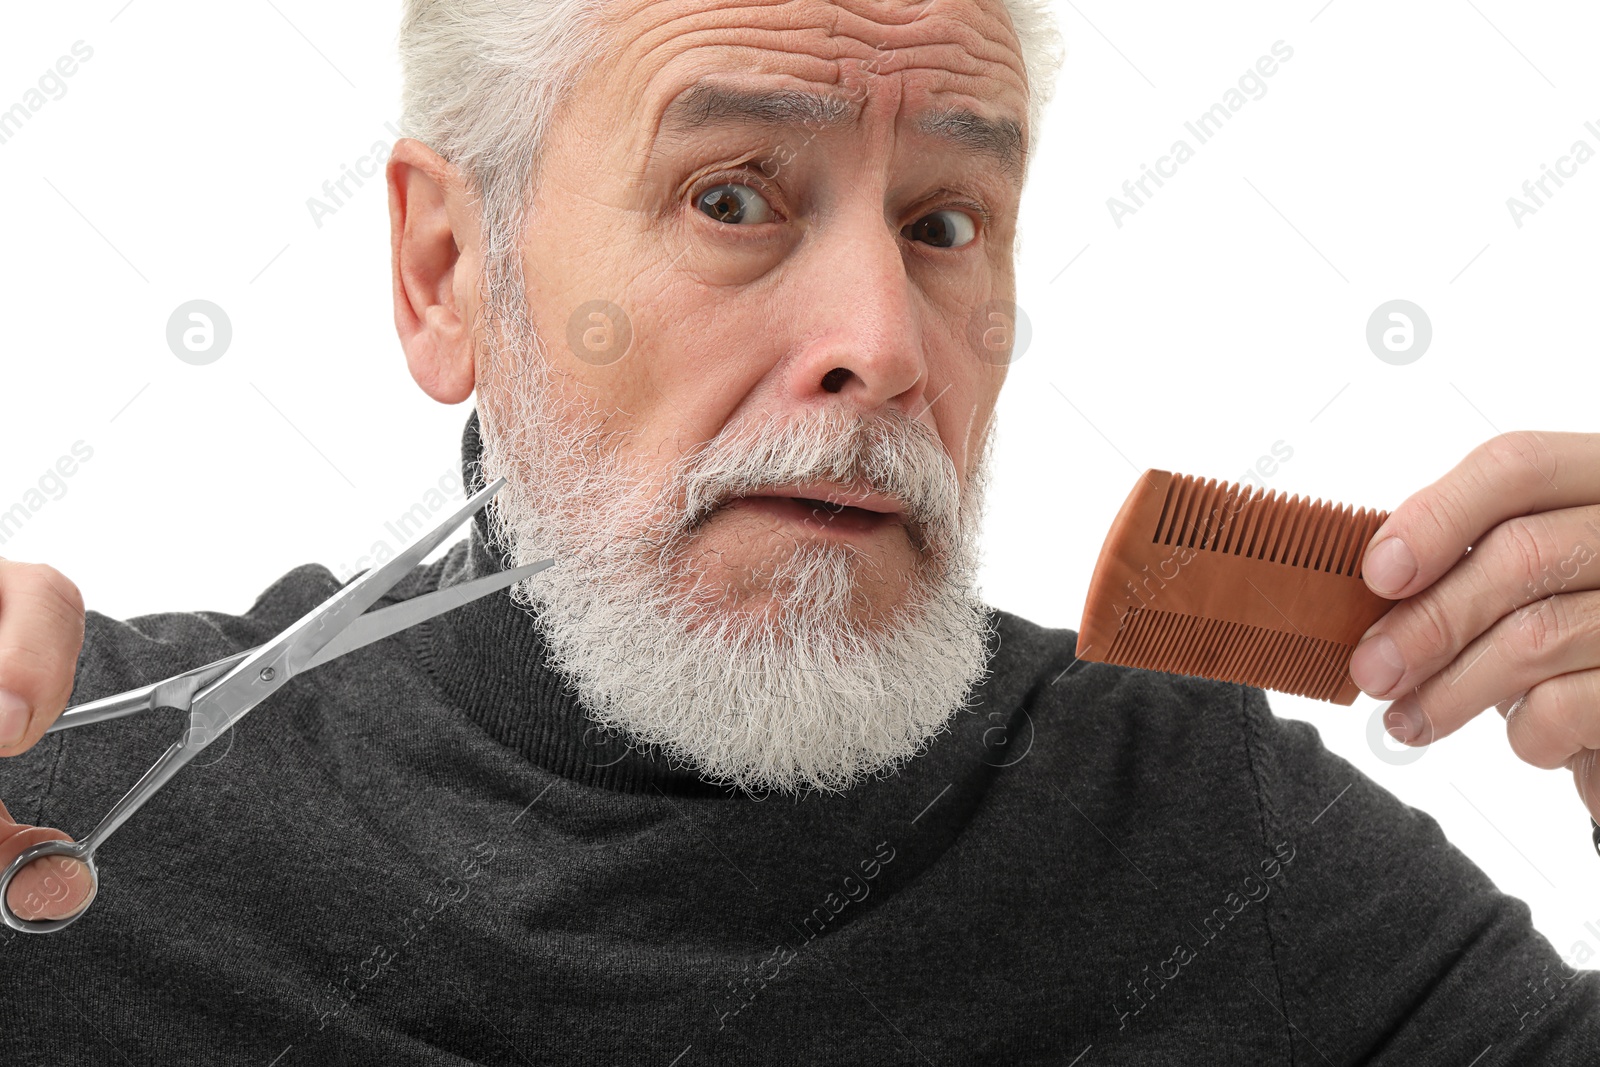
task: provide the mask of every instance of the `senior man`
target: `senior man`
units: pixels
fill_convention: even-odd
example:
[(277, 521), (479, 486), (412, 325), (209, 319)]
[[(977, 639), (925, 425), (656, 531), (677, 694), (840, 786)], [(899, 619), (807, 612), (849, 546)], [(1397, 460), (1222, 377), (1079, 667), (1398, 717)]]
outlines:
[[(513, 591), (442, 616), (297, 678), (151, 802), (104, 856), (101, 900), (67, 931), (0, 944), (4, 1063), (468, 1064), (971, 1063), (1583, 1063), (1600, 1053), (1600, 996), (1591, 973), (1568, 970), (1513, 900), (1446, 842), (1437, 825), (1322, 748), (1310, 726), (1274, 717), (1259, 689), (1074, 661), (1074, 636), (984, 606), (975, 586), (979, 516), (1004, 361), (973, 336), (1013, 294), (1012, 251), (1028, 148), (1051, 83), (1054, 48), (1042, 4), (1011, 0), (717, 2), (408, 0), (402, 34), (408, 132), (389, 164), (396, 322), (412, 376), (441, 403), (477, 398), (461, 454), (471, 488), (503, 474), (510, 483), (461, 543), (394, 589), (396, 600), (554, 554), (561, 562)], [(1523, 756), (1589, 776), (1593, 728), (1551, 729), (1582, 690), (1487, 667), (1459, 699), (1437, 682), (1439, 669), (1493, 634), (1505, 598), (1480, 591), (1508, 581), (1506, 519), (1538, 512), (1553, 537), (1599, 497), (1600, 448), (1574, 435), (1518, 435), (1493, 442), (1397, 511), (1367, 578), (1401, 603), (1351, 666), (1370, 693), (1412, 693), (1435, 734), (1522, 690)], [(18, 711), (0, 773), (9, 812), (0, 857), (93, 822), (172, 738), (158, 713), (43, 737), (62, 707), (166, 676), (261, 642), (340, 587), (323, 565), (291, 570), (240, 617), (204, 611), (115, 620), (89, 610), (59, 571), (7, 562), (0, 570), (0, 705)], [(85, 904), (85, 873), (39, 860), (12, 885), (12, 905), (31, 918), (70, 915)], [(1562, 463), (1561, 493), (1545, 492), (1512, 461)]]

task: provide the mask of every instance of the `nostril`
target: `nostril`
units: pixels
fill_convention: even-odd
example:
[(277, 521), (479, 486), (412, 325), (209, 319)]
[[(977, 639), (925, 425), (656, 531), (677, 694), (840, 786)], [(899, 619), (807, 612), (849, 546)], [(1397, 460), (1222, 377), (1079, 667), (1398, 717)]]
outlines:
[(841, 390), (852, 373), (848, 368), (836, 367), (828, 372), (822, 379), (821, 384), (824, 389), (831, 393), (836, 393)]

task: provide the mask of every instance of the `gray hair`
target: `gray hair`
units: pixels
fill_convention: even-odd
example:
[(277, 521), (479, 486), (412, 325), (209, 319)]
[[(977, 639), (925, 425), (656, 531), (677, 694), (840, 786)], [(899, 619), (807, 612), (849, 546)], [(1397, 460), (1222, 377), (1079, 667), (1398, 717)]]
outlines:
[[(594, 62), (604, 44), (612, 0), (542, 0), (503, 4), (502, 0), (406, 0), (398, 39), (403, 78), (401, 130), (458, 167), (480, 198), (485, 284), (492, 315), (520, 302), (521, 264), (516, 252), (552, 116), (585, 67)], [(1041, 119), (1062, 59), (1061, 38), (1046, 0), (1003, 0), (1022, 52), (1028, 88), (1030, 141), (1037, 143)]]

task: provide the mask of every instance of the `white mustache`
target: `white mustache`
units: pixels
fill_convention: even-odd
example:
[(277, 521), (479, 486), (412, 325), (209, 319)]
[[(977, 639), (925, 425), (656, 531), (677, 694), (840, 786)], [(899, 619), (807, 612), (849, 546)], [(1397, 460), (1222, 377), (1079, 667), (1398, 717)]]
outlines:
[(670, 474), (663, 489), (663, 504), (678, 514), (674, 540), (691, 536), (720, 508), (735, 498), (787, 485), (819, 481), (861, 485), (900, 501), (910, 535), (924, 552), (946, 546), (958, 527), (960, 488), (954, 464), (927, 424), (895, 413), (870, 418), (836, 409), (812, 409), (799, 417), (777, 426), (757, 417), (722, 432), (683, 458)]

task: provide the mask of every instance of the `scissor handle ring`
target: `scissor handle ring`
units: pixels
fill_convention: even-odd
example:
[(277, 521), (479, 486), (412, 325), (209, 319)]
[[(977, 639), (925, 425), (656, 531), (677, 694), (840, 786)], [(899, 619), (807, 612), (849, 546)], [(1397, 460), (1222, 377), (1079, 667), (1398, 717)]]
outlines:
[[(0, 918), (7, 927), (22, 933), (48, 934), (60, 931), (70, 925), (86, 913), (98, 892), (98, 873), (92, 850), (81, 843), (61, 840), (48, 840), (26, 848), (0, 875)], [(33, 861), (51, 855), (66, 856), (83, 862), (88, 869), (92, 885), (88, 900), (77, 913), (65, 919), (51, 920), (26, 920), (16, 915), (11, 909), (8, 898), (9, 887), (18, 873)]]

